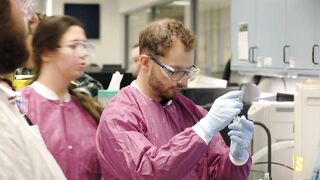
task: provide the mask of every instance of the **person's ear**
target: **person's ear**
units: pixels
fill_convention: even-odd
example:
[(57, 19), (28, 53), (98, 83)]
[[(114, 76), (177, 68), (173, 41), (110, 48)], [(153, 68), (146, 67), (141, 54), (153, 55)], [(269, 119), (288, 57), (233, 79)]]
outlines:
[(141, 55), (139, 56), (140, 68), (149, 69), (150, 65), (150, 57), (149, 57), (146, 55)]
[(41, 56), (41, 60), (44, 62), (48, 62), (52, 60), (53, 56), (53, 52), (48, 51), (44, 52)]

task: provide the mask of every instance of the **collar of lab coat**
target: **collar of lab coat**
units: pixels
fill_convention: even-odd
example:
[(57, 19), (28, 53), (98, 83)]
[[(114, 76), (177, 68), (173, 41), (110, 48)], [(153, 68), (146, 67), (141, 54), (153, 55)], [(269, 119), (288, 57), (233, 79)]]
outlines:
[[(50, 100), (60, 100), (57, 94), (50, 89), (48, 87), (41, 83), (37, 81), (33, 82), (30, 86), (31, 87), (39, 94), (44, 97)], [(64, 95), (63, 102), (69, 102), (71, 99), (71, 95), (68, 93), (67, 93)]]
[(1, 84), (0, 85), (0, 90), (9, 98), (13, 98), (19, 96), (21, 96), (21, 92), (17, 91), (17, 92), (12, 90), (12, 89), (5, 86)]
[[(142, 95), (146, 97), (151, 101), (154, 101), (152, 99), (144, 94), (138, 86), (136, 82), (136, 80), (135, 80), (131, 82), (130, 86), (135, 87), (137, 90), (138, 88), (138, 90)], [(166, 106), (170, 105), (172, 102), (172, 100), (170, 100), (164, 105)]]

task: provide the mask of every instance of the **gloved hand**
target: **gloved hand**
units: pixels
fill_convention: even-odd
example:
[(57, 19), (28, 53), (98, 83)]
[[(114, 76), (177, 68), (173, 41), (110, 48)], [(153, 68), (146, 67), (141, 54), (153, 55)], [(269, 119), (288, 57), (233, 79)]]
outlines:
[(239, 114), (243, 106), (243, 104), (241, 100), (242, 92), (240, 91), (231, 91), (216, 99), (206, 116), (202, 118), (199, 122), (199, 124), (203, 130), (207, 133), (208, 136), (212, 138), (215, 134), (227, 126), (233, 119), (235, 117)]
[(235, 121), (227, 127), (230, 129), (230, 130), (228, 134), (229, 135), (231, 140), (230, 151), (233, 158), (239, 161), (243, 161), (247, 159), (248, 159), (249, 155), (248, 148), (251, 142), (253, 134), (254, 126), (253, 122), (250, 121), (245, 118), (245, 116), (241, 116), (241, 117), (238, 122), (236, 121)]

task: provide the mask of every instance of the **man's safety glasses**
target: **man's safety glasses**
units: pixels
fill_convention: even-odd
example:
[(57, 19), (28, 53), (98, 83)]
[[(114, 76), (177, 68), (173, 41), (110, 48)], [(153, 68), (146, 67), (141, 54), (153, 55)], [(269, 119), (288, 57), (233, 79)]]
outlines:
[(192, 65), (192, 66), (184, 70), (176, 70), (172, 67), (171, 66), (160, 63), (160, 61), (156, 58), (153, 56), (149, 54), (146, 54), (146, 56), (147, 56), (157, 64), (161, 67), (162, 71), (170, 78), (175, 81), (179, 81), (185, 78), (189, 81), (191, 81), (195, 79), (198, 75), (200, 71), (200, 70), (196, 65)]

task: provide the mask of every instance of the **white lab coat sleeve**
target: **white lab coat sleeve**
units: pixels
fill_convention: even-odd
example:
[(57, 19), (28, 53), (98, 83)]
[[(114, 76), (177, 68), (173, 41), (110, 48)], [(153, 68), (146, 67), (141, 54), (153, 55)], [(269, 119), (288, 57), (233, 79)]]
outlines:
[(4, 94), (0, 94), (0, 163), (0, 179), (17, 179), (21, 180), (28, 179), (40, 180), (45, 179), (51, 180), (55, 179), (62, 180), (66, 179), (63, 173), (43, 143), (40, 136), (37, 137), (32, 131), (25, 120), (19, 113), (17, 109), (12, 104), (8, 103), (7, 98)]
[(0, 102), (0, 147), (0, 179), (32, 179), (31, 175), (25, 170), (27, 169), (31, 170), (31, 165), (27, 166), (30, 161), (29, 157), (27, 157), (26, 152), (23, 147), (26, 146), (22, 140), (21, 135), (14, 126), (14, 122), (13, 117), (10, 113), (10, 111), (3, 102)]

